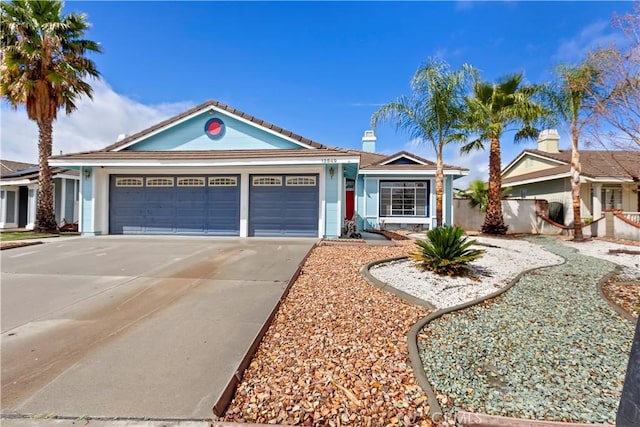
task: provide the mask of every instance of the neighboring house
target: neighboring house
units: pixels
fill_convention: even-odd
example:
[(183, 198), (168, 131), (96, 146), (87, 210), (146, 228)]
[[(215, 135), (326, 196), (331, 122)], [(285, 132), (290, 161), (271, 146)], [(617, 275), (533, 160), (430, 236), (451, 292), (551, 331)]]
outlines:
[[(50, 161), (51, 166), (80, 168), (81, 188), (80, 231), (84, 234), (177, 234), (245, 236), (288, 236), (333, 237), (340, 236), (345, 219), (355, 218), (360, 229), (418, 225), (428, 228), (435, 226), (435, 163), (403, 151), (389, 156), (374, 153), (376, 139), (372, 131), (365, 131), (362, 151), (328, 147), (215, 101), (209, 101), (98, 151), (53, 156)], [(448, 166), (446, 170), (445, 222), (451, 223), (453, 180), (466, 174), (466, 169)]]
[[(38, 183), (38, 165), (4, 160), (0, 160), (0, 229), (15, 228), (22, 228), (33, 229), (35, 220)], [(79, 184), (79, 175), (77, 171), (55, 167), (51, 170), (54, 184), (54, 205), (56, 221), (59, 225), (77, 222), (78, 218)]]
[[(545, 199), (549, 202), (562, 204), (564, 212), (564, 225), (571, 225), (573, 220), (570, 173), (571, 150), (559, 150), (559, 136), (557, 130), (546, 130), (540, 133), (537, 150), (526, 149), (502, 170), (502, 187), (511, 187), (511, 196), (516, 198)], [(581, 213), (583, 220), (590, 217), (594, 219), (601, 218), (605, 209), (619, 209), (626, 212), (639, 212), (640, 208), (638, 195), (640, 171), (640, 151), (590, 150), (580, 150), (581, 178)]]

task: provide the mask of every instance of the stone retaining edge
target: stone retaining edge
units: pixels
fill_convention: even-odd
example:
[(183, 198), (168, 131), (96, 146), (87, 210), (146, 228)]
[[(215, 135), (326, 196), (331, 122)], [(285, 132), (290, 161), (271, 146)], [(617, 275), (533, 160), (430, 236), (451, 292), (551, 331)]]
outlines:
[(465, 427), (565, 427), (569, 426), (574, 427), (598, 427), (613, 426), (609, 424), (575, 423), (570, 423), (555, 421), (531, 420), (500, 416), (495, 416), (465, 411), (462, 410), (457, 413), (456, 421), (461, 425)]
[(235, 373), (230, 379), (224, 390), (212, 408), (214, 414), (218, 417), (222, 417), (224, 414), (235, 393), (236, 386), (240, 383), (243, 373), (249, 365), (259, 346), (263, 338), (270, 326), (277, 313), (282, 302), (286, 299), (291, 288), (299, 276), (305, 263), (313, 250), (320, 245), (318, 241), (311, 248), (299, 264), (296, 270), (290, 279), (281, 297), (275, 305), (269, 316), (261, 328), (243, 357), (239, 366)]
[(370, 262), (361, 267), (360, 272), (367, 282), (376, 287), (394, 294), (400, 298), (414, 305), (421, 306), (431, 310), (436, 310), (436, 307), (428, 301), (418, 298), (410, 294), (393, 287), (378, 279), (371, 274), (369, 270), (373, 266), (385, 263), (408, 259), (408, 256), (399, 256)]

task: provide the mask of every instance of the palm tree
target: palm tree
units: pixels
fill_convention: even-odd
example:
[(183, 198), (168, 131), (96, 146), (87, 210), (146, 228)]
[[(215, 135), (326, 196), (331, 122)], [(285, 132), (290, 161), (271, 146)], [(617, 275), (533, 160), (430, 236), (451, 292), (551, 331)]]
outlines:
[(75, 101), (82, 95), (92, 96), (92, 87), (82, 79), (88, 76), (96, 78), (99, 74), (93, 62), (84, 56), (89, 52), (101, 52), (99, 44), (82, 38), (89, 25), (86, 21), (86, 15), (72, 13), (62, 17), (63, 4), (59, 1), (17, 1), (0, 3), (0, 95), (15, 108), (24, 104), (29, 119), (37, 123), (39, 131), (39, 184), (35, 228), (41, 231), (57, 230), (53, 205), (53, 183), (48, 161), (52, 153), (52, 128), (59, 109), (64, 108), (67, 115), (76, 109)]
[(539, 131), (535, 126), (538, 121), (548, 116), (549, 112), (543, 105), (534, 99), (539, 92), (541, 88), (537, 86), (521, 86), (523, 74), (516, 74), (502, 79), (493, 84), (481, 81), (476, 81), (473, 86), (473, 95), (466, 97), (466, 115), (460, 127), (465, 133), (477, 135), (475, 139), (462, 146), (461, 151), (467, 153), (473, 150), (485, 148), (485, 143), (489, 141), (489, 185), (487, 209), (482, 229), (482, 233), (493, 234), (506, 234), (507, 228), (503, 218), (501, 200), (501, 154), (500, 139), (505, 131), (515, 130), (514, 141), (517, 142), (528, 139), (535, 139), (538, 135)]
[(555, 86), (547, 89), (546, 94), (550, 102), (550, 107), (558, 118), (569, 127), (572, 141), (572, 151), (570, 169), (572, 192), (572, 201), (574, 236), (575, 241), (584, 241), (581, 214), (580, 181), (581, 167), (580, 163), (579, 142), (580, 136), (585, 126), (593, 124), (594, 114), (596, 109), (593, 101), (599, 85), (602, 73), (591, 63), (586, 62), (576, 66), (559, 66), (557, 72), (558, 80)]
[(412, 92), (410, 96), (403, 96), (394, 102), (386, 103), (372, 115), (371, 124), (375, 128), (380, 121), (389, 120), (394, 124), (397, 130), (405, 131), (413, 138), (422, 143), (430, 142), (436, 155), (436, 222), (438, 227), (443, 225), (443, 209), (444, 175), (443, 150), (445, 145), (461, 137), (457, 129), (457, 124), (462, 117), (463, 97), (465, 88), (470, 80), (475, 74), (475, 70), (467, 64), (463, 65), (459, 70), (451, 71), (447, 63), (437, 60), (431, 60), (418, 69), (414, 75), (411, 84)]
[[(470, 182), (468, 188), (464, 190), (456, 188), (456, 196), (460, 198), (468, 199), (471, 207), (479, 207), (481, 212), (485, 213), (487, 209), (489, 186), (482, 180), (478, 179)], [(505, 199), (510, 196), (511, 187), (506, 187), (501, 189), (501, 198)]]

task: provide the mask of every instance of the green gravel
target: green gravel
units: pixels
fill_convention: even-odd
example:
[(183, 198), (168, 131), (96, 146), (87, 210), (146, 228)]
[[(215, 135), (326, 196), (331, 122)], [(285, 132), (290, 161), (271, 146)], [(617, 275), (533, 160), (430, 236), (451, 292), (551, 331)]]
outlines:
[(425, 326), (425, 334), (420, 334), (419, 347), (426, 374), (438, 394), (446, 394), (454, 405), (443, 405), (443, 411), (452, 413), (462, 409), (494, 415), (501, 415), (521, 418), (579, 422), (614, 423), (635, 326), (619, 316), (600, 296), (597, 290), (597, 282), (616, 268), (613, 263), (583, 255), (549, 237), (531, 237), (526, 239), (566, 259), (566, 263), (533, 271), (522, 276), (519, 282), (504, 294), (493, 301), (443, 316)]

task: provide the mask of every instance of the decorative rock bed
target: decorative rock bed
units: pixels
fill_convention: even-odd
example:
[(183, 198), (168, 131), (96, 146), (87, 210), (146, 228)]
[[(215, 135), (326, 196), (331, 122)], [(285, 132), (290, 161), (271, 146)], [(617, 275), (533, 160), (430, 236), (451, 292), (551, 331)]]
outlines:
[(514, 287), (496, 299), (461, 311), (445, 315), (427, 324), (419, 338), (419, 347), (426, 374), (441, 400), (444, 411), (451, 414), (460, 409), (490, 414), (532, 419), (583, 422), (613, 422), (622, 387), (633, 330), (631, 322), (620, 317), (598, 294), (597, 283), (617, 269), (613, 263), (583, 255), (552, 238), (534, 237), (527, 239), (566, 259), (566, 263), (526, 273)]
[(508, 238), (489, 238), (479, 237), (474, 239), (481, 245), (472, 247), (487, 250), (484, 256), (469, 265), (469, 275), (461, 277), (443, 277), (421, 268), (411, 259), (405, 259), (373, 266), (368, 272), (377, 279), (393, 287), (430, 303), (437, 308), (452, 307), (492, 293), (505, 286), (521, 272), (533, 268), (562, 263), (563, 259), (534, 244), (525, 241)]

